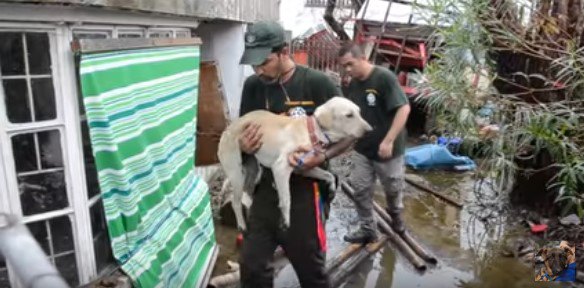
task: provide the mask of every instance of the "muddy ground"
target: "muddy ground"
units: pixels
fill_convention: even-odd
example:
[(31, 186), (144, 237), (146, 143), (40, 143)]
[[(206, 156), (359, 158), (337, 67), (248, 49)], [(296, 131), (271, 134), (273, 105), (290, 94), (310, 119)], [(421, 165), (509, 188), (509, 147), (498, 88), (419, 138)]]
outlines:
[[(531, 236), (526, 226), (520, 220), (520, 213), (485, 213), (485, 208), (478, 205), (473, 192), (472, 173), (458, 173), (441, 171), (416, 173), (410, 170), (408, 176), (440, 192), (461, 200), (465, 205), (461, 210), (427, 193), (408, 185), (404, 199), (404, 217), (411, 234), (425, 248), (433, 253), (440, 260), (436, 266), (431, 266), (423, 273), (418, 272), (394, 246), (390, 244), (361, 264), (342, 286), (347, 288), (368, 287), (543, 287), (584, 287), (579, 284), (561, 283), (550, 286), (534, 282), (534, 268), (533, 261), (524, 257), (509, 257), (509, 251), (515, 250), (517, 243), (530, 239), (541, 242), (546, 240), (541, 236)], [(348, 245), (341, 240), (345, 234), (357, 228), (357, 217), (352, 203), (345, 195), (339, 194), (332, 203), (330, 218), (327, 223), (328, 255), (332, 257)], [(228, 271), (227, 260), (237, 262), (236, 231), (231, 227), (222, 225), (216, 220), (216, 230), (217, 240), (221, 249), (213, 275), (219, 275)], [(278, 268), (275, 279), (275, 287), (299, 287), (293, 268), (284, 260)], [(348, 176), (352, 168), (348, 155), (334, 160), (332, 170), (341, 175)], [(221, 187), (222, 176), (214, 183), (210, 183), (214, 213), (218, 217), (219, 205), (223, 199), (218, 193)], [(376, 199), (383, 207), (385, 203), (379, 186), (376, 192)], [(490, 221), (482, 221), (485, 214), (490, 216)], [(580, 259), (584, 258), (584, 253), (577, 253)], [(579, 267), (584, 267), (581, 261)]]

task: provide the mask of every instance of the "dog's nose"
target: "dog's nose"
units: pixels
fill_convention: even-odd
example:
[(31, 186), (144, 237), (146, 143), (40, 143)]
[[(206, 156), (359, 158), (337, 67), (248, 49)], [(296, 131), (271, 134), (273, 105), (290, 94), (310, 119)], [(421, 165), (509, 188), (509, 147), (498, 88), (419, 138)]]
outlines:
[(363, 121), (363, 126), (365, 130), (365, 131), (369, 132), (373, 130), (373, 129), (364, 119)]

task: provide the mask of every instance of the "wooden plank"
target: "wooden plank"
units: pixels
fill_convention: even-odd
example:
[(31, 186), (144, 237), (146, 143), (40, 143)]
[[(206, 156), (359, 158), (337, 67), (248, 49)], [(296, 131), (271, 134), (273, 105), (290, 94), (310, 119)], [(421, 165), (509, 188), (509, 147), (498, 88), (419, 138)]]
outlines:
[(400, 54), (402, 58), (403, 57), (418, 60), (422, 61), (423, 59), (419, 56), (411, 55), (406, 53), (402, 53), (395, 51), (388, 50), (379, 48), (378, 50), (380, 53), (395, 56), (400, 57)]
[[(399, 235), (412, 249), (419, 256), (426, 261), (432, 264), (437, 264), (437, 259), (423, 248), (417, 241), (411, 237), (407, 231), (405, 231)], [(392, 225), (392, 221), (393, 221), (387, 212), (374, 200), (373, 205), (374, 209), (377, 213), (387, 224)]]
[(463, 207), (463, 204), (458, 201), (458, 200), (451, 197), (438, 192), (433, 189), (422, 184), (409, 177), (406, 176), (405, 181), (409, 184), (423, 191), (427, 192), (431, 194), (460, 209)]
[[(374, 214), (375, 219), (380, 229), (402, 252), (405, 257), (410, 261), (415, 268), (421, 271), (426, 270), (426, 265), (423, 260), (400, 236), (400, 235), (393, 231), (393, 230), (385, 221), (380, 215)], [(355, 193), (353, 189), (349, 184), (342, 180), (341, 182), (342, 191), (347, 195), (349, 199), (355, 202), (354, 193)]]
[(186, 46), (201, 45), (202, 43), (201, 39), (197, 37), (193, 38), (135, 38), (113, 39), (87, 39), (75, 40), (71, 42), (71, 48), (73, 52), (88, 53), (94, 53), (112, 51), (136, 49), (158, 47)]
[(201, 62), (200, 71), (198, 106), (197, 123), (197, 134), (195, 166), (199, 166), (210, 165), (219, 163), (217, 153), (219, 141), (222, 133), (228, 125), (228, 121), (226, 101), (223, 92), (217, 63), (213, 62)]

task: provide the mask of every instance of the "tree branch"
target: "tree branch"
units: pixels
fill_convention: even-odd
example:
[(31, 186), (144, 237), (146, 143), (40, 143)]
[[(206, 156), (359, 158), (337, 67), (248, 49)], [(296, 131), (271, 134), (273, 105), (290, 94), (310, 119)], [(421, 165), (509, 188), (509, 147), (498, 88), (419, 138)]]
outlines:
[(339, 39), (345, 41), (350, 39), (349, 37), (343, 28), (337, 21), (333, 16), (333, 12), (335, 8), (337, 0), (328, 0), (327, 3), (326, 9), (323, 17), (326, 22), (331, 28), (335, 33)]

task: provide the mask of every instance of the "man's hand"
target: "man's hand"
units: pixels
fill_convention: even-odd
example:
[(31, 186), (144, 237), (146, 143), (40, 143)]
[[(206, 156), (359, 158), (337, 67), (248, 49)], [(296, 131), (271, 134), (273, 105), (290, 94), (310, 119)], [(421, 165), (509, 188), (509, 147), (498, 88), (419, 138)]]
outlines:
[(309, 170), (322, 164), (325, 160), (324, 153), (313, 153), (305, 156), (304, 155), (312, 150), (312, 147), (300, 146), (297, 150), (289, 155), (288, 160), (292, 167), (297, 167), (302, 158), (302, 165), (299, 169), (302, 170)]
[(393, 148), (393, 141), (383, 140), (385, 141), (382, 141), (379, 147), (378, 155), (379, 155), (381, 159), (388, 159), (392, 156)]
[(247, 124), (244, 129), (239, 139), (239, 143), (241, 151), (248, 154), (255, 154), (259, 150), (262, 145), (262, 141), (261, 141), (263, 134), (259, 132), (260, 126), (259, 124)]

